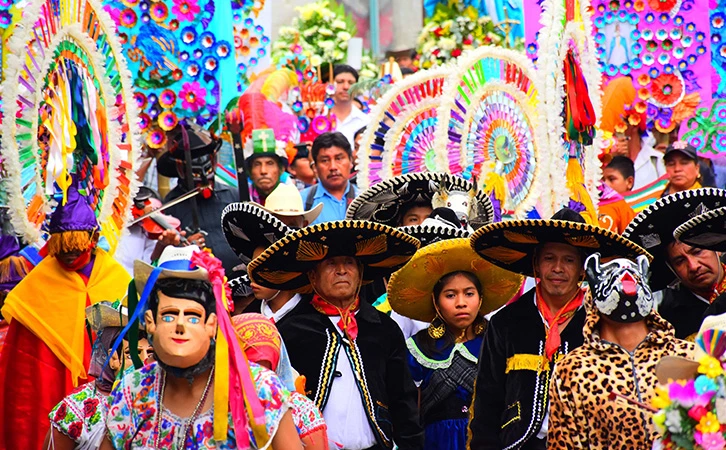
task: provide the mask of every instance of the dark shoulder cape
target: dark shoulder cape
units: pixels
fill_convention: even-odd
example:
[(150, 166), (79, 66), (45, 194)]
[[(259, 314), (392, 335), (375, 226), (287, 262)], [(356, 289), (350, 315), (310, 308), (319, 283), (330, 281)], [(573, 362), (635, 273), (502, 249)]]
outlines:
[(674, 326), (676, 337), (680, 339), (686, 339), (698, 332), (704, 315), (709, 307), (708, 303), (697, 297), (690, 291), (684, 287), (680, 286), (676, 288), (666, 288), (663, 292), (663, 300), (658, 309), (660, 315)]

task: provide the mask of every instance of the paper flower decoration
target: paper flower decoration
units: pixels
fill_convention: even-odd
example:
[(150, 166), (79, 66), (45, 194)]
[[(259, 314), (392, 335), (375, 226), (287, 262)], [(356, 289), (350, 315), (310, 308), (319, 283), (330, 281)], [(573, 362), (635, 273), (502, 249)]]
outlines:
[(177, 20), (190, 22), (194, 20), (197, 15), (201, 10), (196, 0), (174, 0), (174, 5), (172, 8), (172, 13), (176, 16)]
[(192, 111), (197, 111), (206, 105), (205, 95), (206, 97), (206, 91), (198, 82), (188, 82), (183, 84), (183, 87), (179, 94), (179, 98), (182, 100), (182, 106), (184, 109), (188, 109)]

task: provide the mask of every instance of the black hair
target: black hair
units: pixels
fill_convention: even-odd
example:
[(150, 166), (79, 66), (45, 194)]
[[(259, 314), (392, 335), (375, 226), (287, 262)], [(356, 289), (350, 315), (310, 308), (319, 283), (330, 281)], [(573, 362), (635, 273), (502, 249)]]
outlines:
[(367, 128), (367, 126), (363, 126), (363, 127), (357, 130), (354, 134), (354, 142), (358, 137), (358, 136), (365, 132)]
[(607, 164), (606, 168), (610, 168), (616, 170), (622, 175), (624, 179), (635, 176), (634, 163), (630, 158), (623, 156), (618, 155), (613, 157), (611, 161)]
[[(456, 338), (444, 321), (446, 329), (444, 336), (440, 339), (436, 340), (431, 337), (426, 330), (419, 333), (419, 344), (426, 354), (434, 355), (439, 352), (439, 349), (444, 349), (455, 343)], [(480, 297), (482, 294), (483, 288), (479, 279), (474, 273), (467, 271), (454, 271), (442, 276), (433, 287), (433, 301), (438, 305), (439, 297), (447, 283), (457, 276), (462, 275), (473, 284)], [(478, 313), (472, 325), (476, 328), (480, 324), (486, 325), (486, 320), (481, 313)], [(442, 320), (438, 315), (434, 321), (442, 322)]]
[(401, 68), (401, 73), (403, 76), (410, 75), (415, 73), (415, 71), (409, 67), (403, 67), (405, 68)]
[(412, 209), (418, 207), (428, 207), (433, 209), (431, 202), (423, 201), (412, 201), (403, 204), (399, 210), (398, 221), (397, 221), (400, 227), (406, 214)]
[[(357, 83), (359, 79), (359, 75), (357, 70), (351, 66), (343, 64), (339, 64), (334, 66), (333, 77), (334, 79), (339, 75), (343, 73), (348, 73), (352, 74)], [(335, 80), (330, 80), (331, 82)]]
[(347, 138), (341, 132), (327, 132), (318, 136), (314, 141), (312, 147), (312, 157), (314, 162), (317, 162), (317, 158), (320, 150), (327, 149), (333, 147), (337, 147), (343, 150), (347, 153), (348, 157), (352, 159), (352, 151), (351, 146)]
[(204, 307), (206, 316), (205, 322), (212, 313), (216, 313), (216, 301), (211, 283), (200, 280), (193, 280), (178, 278), (168, 278), (158, 280), (155, 284), (149, 297), (147, 309), (151, 310), (156, 321), (159, 303), (158, 292), (162, 292), (166, 296), (194, 301), (200, 304)]

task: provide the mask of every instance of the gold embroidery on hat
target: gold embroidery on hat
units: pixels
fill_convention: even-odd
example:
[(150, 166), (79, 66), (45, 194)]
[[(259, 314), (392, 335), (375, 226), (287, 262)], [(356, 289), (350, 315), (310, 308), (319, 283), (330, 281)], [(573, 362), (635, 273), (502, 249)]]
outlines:
[(539, 242), (536, 236), (530, 235), (504, 230), (503, 233), (505, 238), (511, 242), (515, 243), (526, 244), (538, 244)]
[(578, 247), (595, 248), (599, 248), (600, 244), (598, 240), (593, 236), (574, 236), (570, 237), (565, 237), (566, 241), (572, 245)]
[(398, 296), (402, 302), (407, 303), (411, 303), (419, 301), (423, 297), (430, 297), (430, 293), (413, 287), (407, 287), (400, 290)]
[(424, 267), (426, 274), (430, 275), (434, 278), (439, 278), (445, 274), (446, 266), (444, 259), (434, 255), (426, 255), (424, 263)]
[(511, 264), (516, 262), (520, 260), (527, 255), (526, 253), (504, 247), (498, 246), (487, 249), (481, 250), (480, 253), (503, 263), (507, 264)]
[(327, 245), (317, 242), (303, 241), (301, 240), (297, 249), (296, 258), (299, 261), (319, 261), (325, 258), (328, 252), (329, 247)]
[(271, 283), (276, 284), (283, 284), (288, 282), (301, 275), (301, 273), (299, 272), (272, 271), (268, 272), (258, 272), (257, 276)]
[(378, 262), (368, 264), (368, 266), (373, 267), (383, 267), (385, 268), (398, 266), (405, 263), (411, 259), (412, 255), (395, 255)]
[(375, 255), (383, 253), (387, 251), (387, 235), (382, 234), (372, 238), (368, 239), (355, 243), (356, 249), (355, 256), (366, 256)]

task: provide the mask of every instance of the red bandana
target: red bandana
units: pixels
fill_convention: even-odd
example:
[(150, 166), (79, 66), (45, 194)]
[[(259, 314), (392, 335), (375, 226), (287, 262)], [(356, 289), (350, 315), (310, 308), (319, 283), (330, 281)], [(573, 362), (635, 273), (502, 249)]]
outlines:
[(536, 301), (537, 307), (546, 322), (546, 334), (545, 351), (547, 358), (551, 360), (552, 357), (561, 345), (561, 340), (559, 326), (568, 321), (582, 304), (585, 292), (583, 289), (579, 289), (573, 297), (555, 314), (552, 313), (541, 295), (540, 284), (536, 284)]
[(356, 299), (349, 307), (343, 310), (331, 304), (315, 293), (311, 302), (312, 306), (319, 312), (328, 316), (341, 316), (337, 326), (345, 333), (349, 340), (353, 341), (357, 338), (358, 330), (355, 314), (359, 307), (360, 301), (358, 297)]
[(720, 295), (726, 291), (726, 265), (722, 264), (722, 270), (724, 274), (723, 279), (714, 286), (713, 293), (708, 301), (712, 304)]

